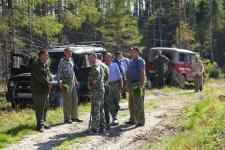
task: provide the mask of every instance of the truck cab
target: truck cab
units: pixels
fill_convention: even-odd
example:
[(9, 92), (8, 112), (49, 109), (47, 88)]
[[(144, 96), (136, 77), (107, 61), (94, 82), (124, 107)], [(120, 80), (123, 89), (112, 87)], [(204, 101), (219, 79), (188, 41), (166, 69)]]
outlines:
[(147, 77), (153, 84), (154, 86), (155, 77), (156, 79), (155, 69), (156, 65), (155, 67), (154, 59), (156, 56), (158, 51), (161, 50), (163, 55), (170, 59), (170, 63), (168, 64), (166, 64), (165, 69), (167, 71), (168, 68), (171, 68), (170, 71), (166, 72), (166, 80), (168, 84), (173, 80), (177, 80), (176, 81), (179, 87), (183, 88), (185, 87), (185, 83), (186, 81), (191, 82), (193, 81), (193, 78), (191, 65), (193, 61), (193, 57), (197, 54), (189, 50), (174, 48), (158, 47), (154, 47), (156, 48), (151, 48), (148, 53), (148, 56), (146, 66), (146, 71)]

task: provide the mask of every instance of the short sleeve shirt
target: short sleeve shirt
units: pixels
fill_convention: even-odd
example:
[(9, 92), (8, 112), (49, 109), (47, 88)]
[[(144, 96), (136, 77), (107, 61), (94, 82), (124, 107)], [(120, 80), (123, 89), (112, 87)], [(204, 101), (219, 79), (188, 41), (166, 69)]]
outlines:
[(127, 79), (131, 82), (141, 81), (140, 71), (143, 69), (144, 71), (145, 69), (145, 61), (141, 58), (137, 58), (139, 59), (132, 59), (128, 65), (127, 72), (126, 71)]
[(62, 58), (59, 63), (58, 68), (58, 69), (61, 73), (61, 77), (64, 78), (71, 78), (75, 76), (74, 69), (74, 64), (73, 59), (67, 60), (63, 58)]

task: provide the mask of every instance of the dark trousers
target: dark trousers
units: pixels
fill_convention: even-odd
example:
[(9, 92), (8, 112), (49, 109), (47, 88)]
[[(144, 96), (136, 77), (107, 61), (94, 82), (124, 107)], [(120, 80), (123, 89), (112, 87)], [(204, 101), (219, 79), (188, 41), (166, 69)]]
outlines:
[(105, 88), (104, 99), (104, 105), (105, 117), (106, 125), (109, 125), (110, 123), (110, 118), (109, 105), (108, 107), (109, 103), (108, 100), (109, 102), (109, 85), (107, 84), (105, 84)]
[(32, 93), (34, 105), (34, 107), (37, 123), (37, 127), (39, 127), (43, 126), (45, 121), (46, 121), (46, 116), (49, 104), (49, 94), (45, 94), (41, 93), (43, 94)]

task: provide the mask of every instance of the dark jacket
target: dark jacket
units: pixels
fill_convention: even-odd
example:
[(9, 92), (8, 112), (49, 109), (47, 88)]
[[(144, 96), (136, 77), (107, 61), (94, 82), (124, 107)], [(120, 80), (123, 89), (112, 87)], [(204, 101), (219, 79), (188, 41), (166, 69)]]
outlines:
[(39, 59), (35, 61), (34, 61), (31, 66), (31, 87), (30, 89), (32, 93), (41, 94), (47, 94), (49, 93), (48, 82), (49, 81), (51, 80), (51, 77), (49, 68), (47, 64), (43, 64)]

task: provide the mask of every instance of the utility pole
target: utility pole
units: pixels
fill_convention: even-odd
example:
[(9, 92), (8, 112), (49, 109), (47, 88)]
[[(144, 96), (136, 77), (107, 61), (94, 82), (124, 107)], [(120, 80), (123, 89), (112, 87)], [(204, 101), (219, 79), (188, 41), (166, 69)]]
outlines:
[(214, 60), (213, 47), (213, 41), (212, 28), (212, 16), (213, 18), (212, 13), (212, 0), (210, 2), (210, 22), (209, 26), (210, 30), (210, 46), (211, 58), (212, 62)]
[(180, 6), (180, 0), (178, 0), (178, 17), (179, 15), (178, 22), (178, 30), (179, 34), (178, 32), (179, 36), (178, 34), (179, 38), (179, 48), (182, 48), (181, 41), (181, 19)]
[[(155, 18), (153, 20), (152, 28), (153, 32), (153, 47), (155, 47)], [(154, 0), (152, 0), (152, 6), (151, 4), (152, 10), (152, 16), (154, 17), (154, 14), (155, 16), (154, 9)]]
[[(7, 60), (8, 58), (7, 70), (8, 72), (7, 77), (10, 77), (11, 75), (11, 68), (10, 66), (12, 62), (11, 61), (11, 57), (14, 52), (15, 54), (15, 39), (14, 41), (15, 35), (15, 28), (14, 15), (13, 4), (13, 0), (8, 0), (8, 5), (9, 19), (9, 23), (8, 21), (10, 29), (9, 34), (9, 47), (7, 46), (8, 55)], [(7, 38), (7, 33), (6, 36)]]
[(29, 31), (30, 45), (30, 49), (32, 52), (33, 48), (33, 42), (32, 29), (32, 7), (29, 3), (28, 5), (28, 9), (29, 21)]
[(163, 47), (162, 38), (162, 27), (161, 22), (162, 8), (162, 0), (159, 0), (159, 10), (160, 8), (159, 15), (159, 26), (158, 24), (159, 28), (159, 35), (160, 43), (160, 47)]

